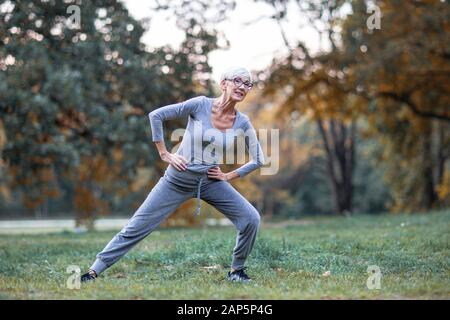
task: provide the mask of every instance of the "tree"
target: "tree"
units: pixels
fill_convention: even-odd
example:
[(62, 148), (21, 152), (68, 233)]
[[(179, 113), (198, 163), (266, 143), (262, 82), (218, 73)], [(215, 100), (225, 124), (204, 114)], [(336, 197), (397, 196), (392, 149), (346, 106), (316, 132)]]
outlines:
[(352, 4), (353, 12), (343, 24), (342, 38), (347, 58), (350, 62), (351, 78), (348, 89), (367, 99), (369, 103), (367, 113), (372, 126), (369, 132), (380, 137), (389, 152), (385, 153), (384, 160), (391, 164), (392, 170), (388, 170), (386, 178), (393, 186), (396, 193), (394, 211), (436, 208), (440, 205), (437, 190), (443, 183), (444, 172), (448, 162), (448, 134), (450, 126), (449, 97), (449, 89), (447, 85), (450, 75), (448, 32), (448, 19), (450, 15), (450, 7), (447, 2), (437, 1), (377, 1), (382, 14), (381, 30), (371, 30), (366, 27), (367, 9), (364, 1), (354, 1)]
[[(146, 27), (145, 21), (135, 21), (120, 2), (113, 0), (80, 2), (46, 1), (28, 1), (0, 1), (0, 19), (5, 22), (0, 25), (0, 112), (6, 134), (6, 141), (2, 155), (12, 182), (11, 188), (21, 189), (26, 207), (37, 208), (44, 206), (50, 197), (59, 197), (62, 184), (70, 186), (65, 192), (71, 193), (79, 222), (87, 221), (90, 226), (97, 213), (108, 213), (111, 202), (128, 194), (139, 168), (153, 165), (157, 171), (161, 164), (155, 150), (150, 148), (150, 127), (147, 114), (153, 109), (166, 104), (187, 99), (195, 94), (208, 92), (211, 88), (210, 81), (203, 76), (210, 70), (205, 56), (215, 47), (215, 34), (196, 27), (193, 20), (186, 30), (187, 38), (180, 52), (170, 48), (147, 48), (140, 41)], [(71, 25), (67, 11), (68, 5), (77, 5), (80, 9), (81, 24), (75, 28)]]
[[(298, 4), (299, 11), (308, 17), (314, 26), (317, 21), (330, 44), (330, 50), (311, 55), (302, 43), (294, 45), (285, 42), (291, 51), (285, 58), (274, 61), (271, 68), (266, 76), (269, 80), (265, 88), (266, 95), (272, 95), (278, 91), (286, 91), (286, 97), (282, 110), (288, 118), (292, 112), (299, 111), (315, 119), (322, 134), (324, 147), (327, 155), (330, 180), (334, 186), (337, 211), (351, 203), (351, 174), (355, 159), (352, 155), (355, 145), (352, 138), (356, 119), (363, 117), (368, 120), (369, 128), (361, 132), (364, 136), (377, 136), (386, 148), (382, 161), (389, 163), (393, 170), (386, 170), (386, 179), (393, 187), (395, 197), (393, 210), (429, 209), (439, 205), (437, 190), (445, 190), (443, 178), (448, 167), (448, 147), (449, 93), (446, 85), (449, 81), (448, 44), (447, 35), (450, 10), (448, 3), (439, 1), (377, 1), (382, 13), (382, 31), (367, 29), (368, 14), (366, 0), (350, 1), (291, 1)], [(273, 17), (278, 20), (284, 19), (288, 1), (280, 0), (267, 0), (280, 12)], [(351, 13), (345, 16), (341, 9), (345, 4), (350, 5)], [(340, 181), (335, 178), (340, 167)], [(347, 142), (343, 142), (343, 136), (349, 138)], [(335, 128), (341, 126), (340, 134)], [(409, 170), (414, 162), (414, 171)], [(402, 170), (398, 166), (401, 162)]]

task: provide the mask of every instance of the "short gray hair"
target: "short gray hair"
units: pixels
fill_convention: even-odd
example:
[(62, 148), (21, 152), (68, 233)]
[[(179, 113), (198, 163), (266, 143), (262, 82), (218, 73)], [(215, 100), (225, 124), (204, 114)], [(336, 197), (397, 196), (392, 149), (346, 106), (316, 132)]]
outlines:
[(251, 83), (252, 81), (252, 77), (250, 72), (246, 68), (238, 66), (232, 66), (234, 67), (230, 67), (223, 71), (221, 75), (220, 80), (221, 81), (225, 79), (232, 79), (238, 76), (242, 76), (248, 78)]

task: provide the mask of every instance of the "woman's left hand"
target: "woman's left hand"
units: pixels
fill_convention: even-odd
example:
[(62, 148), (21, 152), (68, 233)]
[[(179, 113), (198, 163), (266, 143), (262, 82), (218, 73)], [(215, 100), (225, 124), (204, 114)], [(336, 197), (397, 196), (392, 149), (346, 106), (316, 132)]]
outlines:
[(220, 167), (216, 166), (218, 167), (214, 167), (208, 170), (208, 177), (211, 178), (219, 180), (227, 181), (227, 175), (221, 171)]

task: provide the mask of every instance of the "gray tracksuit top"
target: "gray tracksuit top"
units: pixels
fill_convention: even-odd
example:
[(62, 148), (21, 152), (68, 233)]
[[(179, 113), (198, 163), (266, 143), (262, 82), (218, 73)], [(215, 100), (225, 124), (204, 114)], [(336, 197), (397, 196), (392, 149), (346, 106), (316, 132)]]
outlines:
[[(236, 171), (241, 178), (264, 164), (264, 156), (255, 131), (247, 115), (237, 111), (235, 121), (232, 128), (222, 131), (213, 127), (211, 120), (213, 98), (202, 96), (198, 96), (182, 102), (160, 107), (149, 113), (149, 117), (151, 126), (152, 140), (154, 142), (163, 140), (163, 121), (172, 119), (188, 117), (188, 123), (186, 129), (183, 133), (183, 138), (179, 147), (176, 153), (183, 156), (188, 160), (187, 169), (199, 173), (205, 173), (211, 168), (216, 166), (221, 163), (230, 163), (229, 159), (234, 160), (234, 146), (236, 143), (239, 152), (239, 139), (242, 145), (245, 141), (245, 149), (248, 150), (251, 160), (239, 167)], [(176, 129), (172, 135), (177, 142), (180, 136), (175, 136), (181, 132)], [(237, 160), (243, 156), (238, 154)]]

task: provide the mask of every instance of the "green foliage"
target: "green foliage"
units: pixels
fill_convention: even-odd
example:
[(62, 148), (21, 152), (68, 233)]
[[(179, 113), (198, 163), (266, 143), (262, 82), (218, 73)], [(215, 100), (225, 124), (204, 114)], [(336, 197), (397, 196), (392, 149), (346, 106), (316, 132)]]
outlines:
[[(90, 1), (0, 1), (0, 200), (0, 212), (4, 215), (9, 208), (20, 208), (22, 194), (25, 207), (45, 211), (57, 206), (63, 213), (76, 209), (78, 221), (92, 220), (99, 214), (120, 211), (130, 214), (139, 204), (164, 168), (150, 142), (150, 129), (147, 113), (155, 108), (200, 94), (213, 95), (207, 55), (227, 39), (214, 28), (228, 17), (237, 3), (233, 0), (162, 0), (151, 4), (153, 16), (168, 10), (186, 35), (180, 49), (145, 47), (140, 39), (148, 27), (147, 21), (137, 21), (131, 17), (122, 2), (114, 0)], [(261, 71), (257, 87), (265, 90), (252, 103), (269, 125), (274, 124), (281, 130), (282, 169), (274, 178), (242, 182), (242, 188), (266, 215), (283, 214), (288, 216), (349, 211), (372, 213), (387, 210), (402, 212), (448, 207), (450, 190), (449, 79), (448, 2), (438, 0), (419, 2), (410, 0), (376, 1), (382, 13), (381, 30), (368, 30), (367, 0), (314, 1), (258, 0), (273, 6), (276, 13), (270, 17), (282, 26), (289, 10), (299, 10), (318, 31), (331, 42), (330, 50), (311, 54), (303, 43), (289, 44), (289, 56), (274, 60), (271, 67)], [(68, 22), (67, 6), (77, 4), (81, 10), (81, 28), (72, 28)], [(305, 130), (314, 132), (310, 141), (302, 133), (287, 127), (301, 118), (306, 121)], [(166, 134), (184, 125), (181, 120), (166, 122)], [(299, 144), (309, 150), (291, 149), (291, 136), (299, 134)], [(149, 179), (137, 183), (140, 169), (149, 169)], [(332, 152), (324, 153), (326, 135), (329, 139)], [(281, 112), (275, 115), (274, 106), (280, 107)], [(13, 201), (8, 208), (7, 197)]]
[[(290, 167), (283, 169), (283, 174), (296, 175), (298, 179), (293, 179), (286, 187), (290, 196), (288, 201), (277, 201), (277, 215), (295, 217), (303, 215), (334, 214), (333, 192), (326, 170), (326, 160), (321, 144), (321, 139), (317, 127), (310, 121), (304, 121), (296, 127), (293, 139), (298, 141), (299, 146), (298, 155), (307, 150), (308, 156), (306, 161), (297, 168)], [(388, 210), (392, 203), (391, 190), (383, 178), (386, 169), (383, 162), (379, 163), (377, 160), (383, 147), (376, 138), (362, 138), (360, 133), (356, 137), (357, 146), (356, 151), (356, 161), (353, 177), (353, 213), (378, 213)], [(361, 119), (358, 124), (362, 131), (368, 125)]]
[[(328, 179), (334, 194), (339, 195), (345, 194), (344, 199), (352, 198), (351, 203), (358, 204), (364, 212), (368, 212), (361, 198), (352, 192), (353, 187), (366, 190), (367, 195), (376, 194), (371, 212), (386, 208), (394, 212), (425, 210), (448, 207), (448, 173), (450, 169), (450, 151), (449, 76), (449, 57), (448, 24), (450, 9), (448, 2), (436, 0), (423, 2), (398, 0), (374, 2), (381, 14), (381, 30), (368, 28), (368, 0), (350, 1), (296, 1), (298, 12), (311, 19), (311, 23), (330, 43), (330, 49), (312, 54), (302, 42), (290, 46), (288, 56), (274, 60), (269, 70), (260, 71), (264, 77), (269, 79), (263, 83), (265, 96), (272, 98), (283, 97), (279, 102), (280, 116), (290, 120), (294, 114), (300, 114), (309, 120), (321, 123), (331, 122), (348, 124), (356, 119), (367, 124), (365, 128), (357, 128), (362, 139), (371, 139), (365, 144), (376, 144), (374, 153), (380, 153), (368, 167), (366, 162), (358, 167), (359, 163), (367, 161), (359, 152), (353, 161), (339, 161), (339, 154), (345, 155), (351, 147), (343, 148), (334, 155), (328, 150), (325, 136), (340, 141), (339, 134), (325, 126), (322, 145), (327, 152), (325, 159), (328, 165)], [(343, 172), (350, 176), (351, 183), (339, 183), (339, 175), (335, 175), (337, 164), (349, 170)], [(268, 1), (273, 7), (285, 14), (287, 1)], [(336, 212), (341, 212), (339, 197), (334, 198)], [(382, 184), (376, 176), (380, 171), (386, 180)], [(359, 141), (355, 149), (364, 148), (365, 141)], [(382, 200), (386, 194), (385, 183), (391, 195)], [(315, 189), (324, 191), (325, 187), (321, 185)], [(306, 193), (298, 191), (300, 198)], [(284, 20), (281, 14), (276, 20)]]
[[(33, 208), (44, 205), (49, 197), (60, 197), (63, 192), (83, 200), (72, 199), (75, 209), (81, 212), (81, 216), (97, 214), (93, 210), (106, 204), (105, 212), (116, 196), (125, 197), (130, 191), (130, 185), (136, 177), (138, 168), (154, 165), (158, 158), (150, 143), (150, 128), (147, 113), (158, 107), (211, 91), (210, 81), (204, 75), (211, 71), (205, 56), (217, 46), (215, 32), (199, 28), (194, 19), (185, 30), (188, 37), (179, 52), (169, 47), (147, 49), (140, 40), (146, 29), (145, 21), (137, 21), (131, 17), (122, 2), (111, 0), (78, 2), (33, 0), (35, 1), (0, 1), (0, 20), (4, 21), (0, 26), (0, 113), (6, 136), (6, 143), (2, 152), (12, 183), (9, 187), (22, 191), (26, 207)], [(80, 29), (68, 24), (67, 6), (77, 4), (81, 11)], [(171, 129), (182, 125), (176, 122), (167, 127)], [(91, 194), (93, 198), (86, 198), (85, 194)]]

